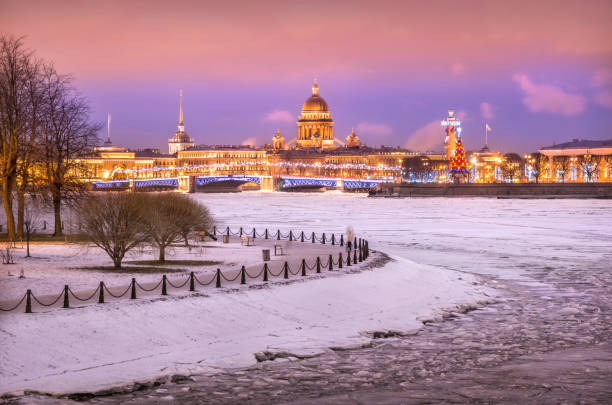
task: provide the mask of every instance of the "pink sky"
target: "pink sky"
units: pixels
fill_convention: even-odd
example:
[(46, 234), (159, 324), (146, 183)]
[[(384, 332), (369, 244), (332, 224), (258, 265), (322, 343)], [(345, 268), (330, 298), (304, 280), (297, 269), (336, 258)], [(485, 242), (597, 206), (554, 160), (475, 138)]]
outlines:
[[(0, 1), (0, 26), (3, 32), (26, 37), (26, 44), (41, 56), (54, 61), (60, 71), (73, 73), (99, 112), (127, 108), (123, 103), (108, 103), (102, 91), (112, 92), (117, 101), (128, 97), (135, 87), (160, 88), (160, 94), (146, 96), (153, 99), (169, 88), (186, 87), (186, 102), (190, 91), (206, 92), (222, 104), (228, 93), (261, 92), (263, 88), (280, 95), (285, 88), (286, 103), (271, 103), (259, 115), (256, 133), (236, 134), (236, 141), (252, 137), (262, 141), (266, 114), (276, 113), (288, 132), (294, 130), (286, 115), (297, 116), (300, 103), (307, 97), (309, 84), (316, 75), (322, 82), (322, 94), (359, 98), (346, 92), (370, 93), (370, 99), (389, 89), (389, 104), (374, 106), (374, 122), (361, 122), (355, 117), (345, 117), (344, 131), (362, 124), (362, 128), (382, 128), (383, 136), (391, 136), (398, 145), (418, 129), (443, 116), (447, 107), (467, 110), (475, 120), (486, 102), (497, 117), (513, 109), (515, 100), (530, 114), (547, 113), (580, 117), (588, 113), (591, 105), (605, 108), (609, 101), (609, 81), (594, 86), (594, 82), (612, 68), (612, 1), (398, 1), (393, 2), (320, 1), (299, 2), (283, 1), (208, 2), (200, 1)], [(396, 85), (439, 95), (440, 106), (431, 105), (430, 119), (403, 123), (401, 107), (392, 118), (382, 112), (401, 102), (401, 96), (393, 92)], [(447, 100), (447, 93), (469, 90), (482, 95), (469, 102), (458, 97)], [(208, 117), (208, 127), (191, 127), (200, 131), (219, 131), (226, 127), (216, 118)], [(349, 107), (332, 102), (332, 111)], [(216, 116), (226, 116), (228, 111), (217, 111)]]

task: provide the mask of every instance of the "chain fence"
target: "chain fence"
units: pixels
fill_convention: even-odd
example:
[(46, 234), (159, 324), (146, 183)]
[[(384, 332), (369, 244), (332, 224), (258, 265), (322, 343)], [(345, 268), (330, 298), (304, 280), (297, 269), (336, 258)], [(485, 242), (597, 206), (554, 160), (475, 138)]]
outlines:
[[(89, 302), (97, 296), (100, 304), (105, 303), (105, 293), (116, 299), (122, 298), (129, 293), (131, 299), (136, 299), (138, 291), (145, 292), (153, 292), (161, 287), (161, 295), (167, 295), (167, 285), (177, 290), (182, 289), (188, 284), (191, 292), (196, 291), (195, 287), (196, 283), (200, 286), (208, 286), (214, 283), (216, 288), (222, 288), (222, 281), (232, 283), (240, 278), (240, 284), (247, 284), (247, 279), (269, 281), (269, 277), (282, 277), (289, 280), (290, 276), (307, 276), (309, 272), (317, 274), (324, 270), (333, 271), (335, 267), (342, 270), (343, 265), (349, 266), (365, 260), (370, 254), (368, 240), (355, 238), (353, 249), (347, 251), (345, 260), (341, 251), (335, 259), (331, 253), (324, 263), (319, 256), (312, 263), (308, 263), (306, 259), (302, 259), (298, 267), (292, 266), (285, 260), (278, 272), (274, 273), (266, 262), (260, 271), (253, 275), (248, 272), (243, 264), (240, 269), (228, 270), (224, 272), (218, 268), (209, 280), (204, 282), (197, 277), (193, 270), (184, 281), (175, 284), (164, 274), (159, 282), (152, 287), (146, 287), (139, 283), (133, 277), (129, 286), (120, 294), (114, 293), (101, 281), (98, 287), (88, 296), (80, 298), (67, 284), (57, 297), (48, 303), (43, 302), (28, 289), (22, 298), (13, 306), (9, 308), (0, 308), (1, 312), (9, 312), (17, 310), (25, 302), (25, 313), (32, 313), (32, 301), (43, 307), (50, 307), (55, 305), (63, 298), (63, 308), (70, 308), (70, 296), (80, 302)], [(291, 230), (285, 235), (279, 230), (271, 232), (267, 229), (262, 233), (258, 233), (254, 227), (251, 232), (245, 232), (243, 228), (234, 231), (227, 227), (221, 232), (214, 227), (212, 236), (220, 235), (237, 236), (247, 236), (273, 240), (285, 239), (292, 241), (329, 243), (335, 245), (344, 246), (343, 234), (338, 240), (333, 233), (329, 237), (324, 233), (318, 238), (314, 232), (309, 235), (303, 232), (298, 233)], [(233, 277), (227, 274), (236, 271)]]

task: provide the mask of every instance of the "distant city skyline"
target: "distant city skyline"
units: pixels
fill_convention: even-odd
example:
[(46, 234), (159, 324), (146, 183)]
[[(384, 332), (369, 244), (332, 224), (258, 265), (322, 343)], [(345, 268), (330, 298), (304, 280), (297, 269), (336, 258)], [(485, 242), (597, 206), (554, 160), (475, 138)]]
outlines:
[(277, 127), (288, 141), (297, 135), (297, 121), (303, 101), (310, 96), (312, 81), (315, 76), (335, 122), (334, 135), (343, 140), (354, 127), (361, 141), (369, 145), (401, 146), (416, 150), (443, 150), (444, 132), (440, 122), (453, 107), (462, 119), (464, 146), (472, 151), (485, 145), (485, 122), (490, 125), (489, 142), (491, 149), (527, 153), (549, 145), (579, 139), (611, 139), (608, 121), (612, 112), (612, 3), (607, 1), (467, 2), (436, 1), (431, 3), (387, 2), (240, 2), (216, 3), (177, 1), (170, 4), (160, 1), (57, 2), (43, 1), (15, 2), (0, 0), (0, 25), (4, 33), (25, 37), (25, 44), (40, 57), (54, 62), (60, 72), (72, 74), (80, 91), (91, 103), (96, 121), (105, 122), (107, 112), (112, 114), (111, 135), (113, 142), (128, 147), (157, 147), (163, 151), (176, 130), (179, 116), (179, 89), (183, 89), (185, 131), (199, 144), (270, 143)]

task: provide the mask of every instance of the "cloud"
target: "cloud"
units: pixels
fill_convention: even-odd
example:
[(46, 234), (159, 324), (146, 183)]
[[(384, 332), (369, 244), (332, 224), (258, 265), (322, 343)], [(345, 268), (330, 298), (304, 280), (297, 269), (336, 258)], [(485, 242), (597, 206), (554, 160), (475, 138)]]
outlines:
[(285, 122), (290, 123), (296, 120), (296, 118), (292, 113), (287, 110), (275, 110), (266, 114), (265, 119), (267, 121), (281, 122)]
[(561, 88), (550, 85), (540, 85), (534, 84), (525, 74), (515, 74), (512, 79), (518, 83), (525, 95), (522, 100), (524, 105), (532, 112), (545, 112), (556, 113), (566, 115), (574, 115), (584, 112), (586, 105), (586, 98), (580, 94), (575, 94), (566, 92)]
[(489, 119), (493, 119), (495, 116), (495, 112), (494, 114), (495, 107), (491, 104), (487, 102), (482, 102), (480, 105), (481, 113), (483, 118), (489, 120)]
[(607, 108), (612, 109), (612, 91), (610, 90), (606, 90), (595, 95), (594, 99), (596, 103)]
[(393, 131), (392, 128), (384, 124), (380, 124), (364, 122), (362, 122), (357, 125), (356, 129), (357, 135), (364, 134), (364, 135), (385, 136), (391, 135)]
[(246, 146), (256, 146), (256, 143), (257, 141), (255, 137), (251, 137), (246, 139), (241, 142), (241, 145)]
[(441, 148), (444, 142), (445, 133), (440, 123), (441, 120), (435, 120), (420, 128), (413, 133), (404, 145), (405, 148), (417, 151), (427, 151)]
[(610, 84), (612, 84), (612, 69), (608, 68), (598, 68), (594, 73), (592, 79), (592, 83), (596, 86), (604, 86)]
[(466, 69), (464, 64), (457, 62), (458, 63), (454, 63), (451, 67), (451, 73), (456, 76), (460, 75), (464, 73)]

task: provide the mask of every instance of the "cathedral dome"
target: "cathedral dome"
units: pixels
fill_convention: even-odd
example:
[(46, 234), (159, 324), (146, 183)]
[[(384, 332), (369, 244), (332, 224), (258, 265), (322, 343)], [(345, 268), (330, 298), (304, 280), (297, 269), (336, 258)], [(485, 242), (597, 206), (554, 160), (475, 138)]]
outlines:
[(328, 105), (324, 99), (318, 95), (318, 85), (315, 80), (312, 89), (312, 96), (307, 99), (304, 103), (302, 109), (302, 113), (313, 112), (329, 112), (329, 108)]

